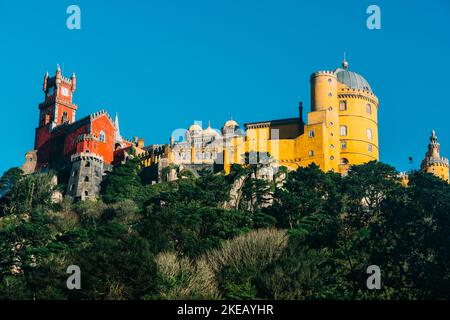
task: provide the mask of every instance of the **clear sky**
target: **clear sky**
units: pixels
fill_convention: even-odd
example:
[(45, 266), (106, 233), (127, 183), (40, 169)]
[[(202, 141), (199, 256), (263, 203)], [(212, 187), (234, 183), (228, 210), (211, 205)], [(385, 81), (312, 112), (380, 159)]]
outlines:
[[(362, 74), (369, 82), (380, 101), (379, 114), (380, 158), (402, 170), (409, 170), (408, 156), (413, 155), (417, 167), (424, 155), (431, 129), (436, 129), (443, 155), (450, 158), (450, 0), (415, 1), (343, 0), (314, 1), (286, 0), (147, 0), (90, 0), (12, 1), (0, 0), (0, 133), (3, 139), (0, 172), (22, 164), (25, 152), (33, 148), (35, 128), (38, 122), (38, 103), (43, 100), (42, 81), (46, 70), (53, 76), (58, 62), (66, 76), (77, 73), (77, 89), (74, 99), (78, 106), (78, 118), (105, 108), (112, 114), (119, 113), (122, 134), (128, 138), (139, 136), (145, 138), (146, 144), (167, 143), (173, 128), (185, 128), (196, 119), (219, 129), (230, 116), (240, 123), (297, 116), (298, 101), (302, 100), (308, 112), (310, 104), (309, 75), (316, 70), (332, 70), (339, 66), (345, 50), (352, 71)], [(71, 3), (81, 7), (81, 30), (69, 30), (66, 26), (66, 9)], [(366, 26), (366, 9), (371, 3), (381, 7), (381, 30), (369, 30)]]

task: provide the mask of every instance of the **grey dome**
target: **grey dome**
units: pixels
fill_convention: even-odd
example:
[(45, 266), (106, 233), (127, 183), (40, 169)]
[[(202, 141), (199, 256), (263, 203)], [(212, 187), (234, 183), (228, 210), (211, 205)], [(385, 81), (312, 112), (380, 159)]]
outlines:
[(359, 89), (368, 91), (372, 93), (372, 90), (369, 84), (366, 79), (357, 73), (350, 71), (346, 69), (339, 68), (334, 71), (337, 77), (337, 79), (340, 83), (344, 84), (350, 88), (355, 89)]

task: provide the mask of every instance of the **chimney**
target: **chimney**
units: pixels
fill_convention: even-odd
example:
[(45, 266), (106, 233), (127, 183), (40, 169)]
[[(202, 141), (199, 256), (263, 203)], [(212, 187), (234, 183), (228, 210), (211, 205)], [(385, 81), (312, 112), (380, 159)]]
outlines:
[(302, 127), (304, 125), (303, 116), (303, 108), (302, 101), (300, 101), (299, 104), (298, 108), (299, 110), (299, 123)]

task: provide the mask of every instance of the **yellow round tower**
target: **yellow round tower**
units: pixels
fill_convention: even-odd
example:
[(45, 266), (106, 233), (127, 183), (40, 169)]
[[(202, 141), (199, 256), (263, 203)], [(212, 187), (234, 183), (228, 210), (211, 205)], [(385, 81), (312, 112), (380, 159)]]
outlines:
[(340, 159), (340, 172), (346, 172), (351, 164), (360, 164), (379, 159), (377, 114), (378, 110), (378, 99), (375, 95), (366, 79), (357, 73), (348, 70), (349, 66), (348, 62), (344, 59), (342, 66), (334, 71), (338, 83), (337, 90), (339, 121)]
[[(314, 137), (308, 141), (306, 150), (310, 150), (315, 155), (311, 159), (325, 171), (333, 170), (338, 173), (339, 169), (340, 148), (339, 141), (339, 123), (338, 100), (338, 83), (336, 75), (333, 71), (319, 71), (312, 74), (310, 79), (311, 87), (311, 111), (308, 116), (308, 128), (314, 131)], [(317, 127), (319, 123), (322, 130)], [(321, 134), (321, 139), (317, 139)]]
[(433, 130), (430, 138), (430, 142), (428, 146), (428, 150), (423, 161), (421, 163), (421, 170), (435, 175), (448, 182), (449, 182), (449, 160), (446, 158), (440, 156), (440, 145), (438, 142), (436, 134), (434, 130)]

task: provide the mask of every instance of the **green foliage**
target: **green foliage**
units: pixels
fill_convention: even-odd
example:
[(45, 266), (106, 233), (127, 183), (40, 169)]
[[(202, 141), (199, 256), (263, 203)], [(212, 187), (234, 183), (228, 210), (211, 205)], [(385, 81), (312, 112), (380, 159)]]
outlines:
[(329, 260), (329, 253), (325, 250), (317, 250), (306, 247), (302, 238), (297, 236), (291, 236), (288, 245), (284, 251), (280, 258), (264, 269), (257, 279), (258, 294), (260, 298), (295, 300), (316, 299), (326, 298), (326, 292), (324, 289), (328, 283), (332, 282), (331, 276), (332, 272), (331, 266), (327, 263)]
[(20, 178), (20, 173), (16, 173), (9, 181), (15, 181), (9, 184), (10, 188), (0, 201), (0, 215), (15, 214), (23, 214), (35, 207), (51, 207), (51, 199), (54, 187), (51, 182), (54, 174), (48, 173), (38, 173)]
[(215, 277), (213, 270), (204, 260), (200, 259), (196, 261), (192, 261), (188, 258), (183, 257), (181, 258), (174, 253), (170, 252), (162, 252), (155, 257), (157, 266), (158, 278), (157, 292), (155, 296), (149, 296), (148, 298), (181, 300), (186, 299), (215, 299), (219, 298), (219, 294)]
[(1, 197), (5, 194), (22, 178), (23, 174), (23, 170), (17, 167), (12, 167), (14, 168), (9, 169), (5, 172), (4, 173), (0, 179), (0, 197)]
[(88, 246), (76, 253), (73, 261), (80, 266), (84, 276), (84, 290), (79, 290), (80, 298), (87, 299), (106, 299), (110, 300), (137, 299), (142, 299), (145, 295), (152, 294), (155, 287), (156, 277), (156, 269), (153, 254), (147, 241), (134, 232), (130, 233), (121, 224), (110, 224), (102, 228)]
[(205, 208), (193, 206), (167, 206), (154, 211), (147, 212), (147, 216), (141, 226), (140, 231), (149, 241), (155, 245), (155, 250), (159, 251), (168, 250), (173, 250), (187, 256), (194, 257), (206, 251), (216, 247), (224, 240), (229, 239), (233, 237), (249, 230), (251, 226), (251, 222), (248, 216), (244, 213), (240, 211), (234, 211), (217, 208)]
[[(346, 177), (330, 172), (324, 173), (315, 165), (289, 172), (281, 169), (279, 176), (286, 175), (284, 182), (269, 182), (256, 178), (261, 165), (232, 166), (229, 176), (202, 171), (196, 175), (180, 171), (178, 180), (154, 185), (143, 185), (137, 161), (131, 160), (119, 166), (103, 181), (101, 200), (95, 201), (52, 203), (52, 173), (43, 173), (24, 176), (20, 169), (14, 168), (7, 171), (0, 180), (0, 189), (4, 190), (0, 202), (0, 299), (450, 299), (450, 185), (432, 175), (419, 172), (410, 172), (407, 188), (399, 182), (397, 170), (378, 161), (351, 167)], [(82, 290), (68, 290), (66, 269), (69, 265), (80, 265), (82, 274)], [(377, 264), (381, 270), (382, 286), (380, 290), (367, 290), (367, 267)], [(236, 191), (232, 199), (230, 190)]]
[(204, 258), (214, 271), (216, 272), (220, 290), (222, 295), (226, 299), (253, 299), (257, 296), (256, 285), (257, 279), (262, 271), (273, 262), (276, 261), (286, 246), (288, 241), (287, 233), (283, 230), (271, 229), (259, 229), (239, 236), (227, 241), (220, 247), (207, 253)]
[(139, 162), (137, 158), (130, 159), (124, 164), (114, 167), (113, 171), (102, 181), (102, 190), (101, 188), (102, 199), (107, 203), (113, 203), (121, 200), (130, 199), (134, 199), (139, 193), (141, 182), (139, 176)]

